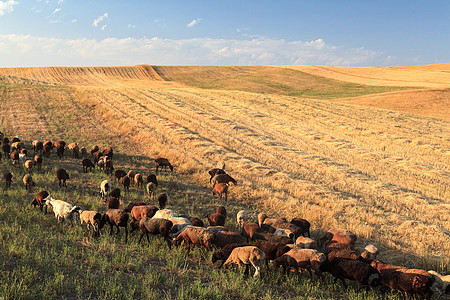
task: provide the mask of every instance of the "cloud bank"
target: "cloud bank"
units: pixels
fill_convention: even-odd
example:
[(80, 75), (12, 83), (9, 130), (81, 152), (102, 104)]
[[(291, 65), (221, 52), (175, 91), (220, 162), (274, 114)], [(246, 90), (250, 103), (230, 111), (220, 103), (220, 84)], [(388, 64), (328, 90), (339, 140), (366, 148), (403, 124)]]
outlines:
[(14, 11), (14, 6), (18, 4), (18, 2), (13, 0), (10, 0), (6, 1), (0, 1), (0, 16), (7, 14), (5, 13), (9, 13), (13, 11)]
[(181, 40), (156, 38), (108, 38), (101, 40), (83, 38), (79, 39), (64, 39), (41, 37), (26, 35), (9, 34), (0, 36), (0, 55), (9, 59), (0, 61), (0, 67), (29, 66), (100, 66), (148, 64), (162, 65), (308, 65), (357, 66), (382, 65), (387, 56), (382, 53), (362, 48), (357, 49), (333, 46), (320, 39), (309, 41), (288, 41), (281, 39), (273, 39), (262, 37), (243, 40), (202, 38)]

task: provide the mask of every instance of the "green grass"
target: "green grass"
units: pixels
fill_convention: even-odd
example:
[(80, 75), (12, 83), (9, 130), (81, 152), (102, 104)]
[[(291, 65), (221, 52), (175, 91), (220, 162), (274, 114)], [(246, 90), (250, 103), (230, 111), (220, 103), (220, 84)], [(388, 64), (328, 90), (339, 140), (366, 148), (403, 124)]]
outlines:
[(265, 67), (183, 67), (180, 69), (176, 67), (163, 67), (167, 79), (193, 86), (206, 89), (216, 89), (245, 91), (266, 94), (275, 94), (299, 97), (317, 98), (326, 100), (367, 95), (409, 89), (411, 87), (397, 87), (371, 86), (348, 83), (308, 74), (300, 71), (280, 68)]

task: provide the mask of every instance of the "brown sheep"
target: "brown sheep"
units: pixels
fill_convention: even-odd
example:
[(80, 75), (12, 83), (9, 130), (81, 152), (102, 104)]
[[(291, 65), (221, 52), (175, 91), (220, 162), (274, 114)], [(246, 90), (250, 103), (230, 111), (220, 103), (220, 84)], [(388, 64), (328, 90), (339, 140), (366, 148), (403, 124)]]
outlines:
[(102, 153), (103, 153), (103, 155), (108, 157), (112, 159), (113, 157), (113, 148), (111, 147), (105, 147)]
[(172, 241), (176, 247), (180, 245), (183, 240), (186, 243), (188, 248), (188, 253), (190, 250), (190, 245), (192, 244), (200, 246), (205, 246), (209, 251), (213, 251), (213, 244), (215, 235), (211, 232), (205, 228), (201, 227), (191, 226), (186, 226), (184, 230)]
[(15, 150), (11, 152), (10, 157), (13, 162), (13, 164), (19, 164), (19, 152), (16, 150)]
[(34, 164), (38, 167), (39, 171), (42, 167), (42, 163), (43, 161), (42, 155), (38, 154), (37, 153), (34, 157)]
[(95, 145), (91, 148), (91, 152), (90, 150), (92, 156), (94, 156), (94, 153), (98, 151), (99, 151), (99, 146)]
[(145, 217), (152, 218), (155, 214), (158, 209), (156, 206), (150, 205), (143, 205), (141, 206), (134, 206), (131, 210), (131, 216), (133, 220), (137, 220), (137, 221)]
[(102, 218), (103, 222), (110, 225), (110, 235), (114, 234), (113, 233), (113, 226), (117, 226), (117, 231), (116, 236), (120, 231), (120, 227), (124, 227), (125, 229), (125, 243), (127, 243), (128, 231), (127, 225), (128, 223), (129, 215), (124, 211), (120, 209), (108, 209), (105, 213)]
[(129, 213), (130, 213), (133, 207), (136, 206), (141, 206), (148, 205), (144, 202), (130, 202), (124, 210), (125, 211)]
[(52, 142), (50, 141), (44, 141), (43, 146), (43, 154), (47, 157), (49, 157), (51, 152), (53, 148), (54, 147)]
[(228, 184), (231, 182), (235, 185), (237, 185), (237, 181), (230, 176), (231, 175), (225, 174), (218, 174), (217, 176), (216, 174), (212, 180), (213, 186), (214, 188), (216, 184), (220, 183), (224, 183)]
[(31, 192), (32, 186), (35, 186), (35, 182), (34, 182), (32, 177), (31, 174), (26, 174), (23, 178), (23, 182), (26, 189), (27, 190), (29, 189)]
[(253, 246), (243, 246), (234, 248), (230, 255), (223, 265), (224, 269), (230, 264), (237, 264), (239, 267), (243, 264), (248, 265), (253, 265), (256, 270), (253, 276), (255, 278), (259, 276), (260, 272), (260, 264), (265, 258), (265, 253), (257, 247)]
[(32, 204), (35, 208), (38, 204), (42, 213), (43, 209), (44, 205), (45, 207), (45, 214), (47, 214), (47, 206), (45, 203), (44, 199), (46, 199), (49, 195), (49, 193), (47, 191), (43, 190), (44, 191), (40, 191), (33, 200), (31, 204)]
[(117, 181), (120, 181), (122, 177), (126, 176), (128, 174), (125, 171), (121, 170), (116, 170), (114, 173), (114, 179), (117, 179)]
[(128, 171), (127, 176), (130, 178), (132, 186), (134, 183), (134, 178), (136, 174), (137, 173), (133, 170), (129, 170), (131, 171)]
[[(283, 265), (285, 267), (295, 267), (297, 272), (299, 267), (307, 270), (311, 278), (312, 278), (311, 268), (314, 270), (317, 277), (324, 281), (324, 278), (320, 270), (320, 265), (326, 261), (326, 257), (325, 254), (321, 253), (316, 250), (312, 249), (297, 249), (295, 248), (290, 250), (286, 253), (279, 257), (274, 261), (275, 266)], [(296, 263), (296, 267), (292, 262), (290, 258), (294, 259)]]
[(223, 174), (227, 174), (226, 173), (223, 169), (217, 168), (213, 168), (208, 171), (208, 173), (210, 176), (210, 184), (215, 175)]
[(119, 209), (120, 205), (120, 200), (118, 198), (114, 197), (110, 197), (107, 201), (107, 208), (110, 209)]
[(121, 182), (124, 187), (124, 191), (127, 192), (128, 192), (130, 187), (131, 181), (130, 177), (126, 176), (125, 176), (121, 178)]
[(130, 232), (134, 231), (135, 229), (140, 228), (142, 233), (139, 240), (139, 244), (145, 234), (149, 243), (150, 243), (149, 237), (148, 235), (149, 233), (153, 235), (160, 234), (163, 236), (168, 245), (170, 250), (172, 242), (169, 236), (173, 223), (169, 220), (158, 218), (151, 218), (145, 217), (138, 221), (132, 221), (130, 224), (131, 229)]
[(310, 222), (307, 221), (307, 220), (300, 218), (296, 217), (298, 218), (293, 218), (290, 223), (291, 223), (297, 226), (301, 229), (301, 233), (304, 237), (306, 233), (308, 237), (311, 238), (310, 233)]
[(220, 206), (216, 209), (216, 213), (218, 213), (224, 215), (226, 218), (227, 213), (226, 208), (224, 206)]
[(148, 196), (149, 201), (152, 200), (154, 200), (154, 193), (156, 189), (156, 185), (152, 182), (149, 182), (146, 187), (146, 189)]
[(143, 185), (143, 178), (141, 174), (139, 173), (137, 173), (134, 177), (134, 181), (137, 188), (142, 187)]
[(42, 152), (44, 147), (43, 146), (43, 142), (38, 140), (34, 140), (32, 143), (32, 145), (34, 153), (38, 152)]
[(166, 170), (166, 169), (168, 166), (173, 173), (173, 167), (170, 163), (168, 159), (164, 158), (157, 158), (156, 160), (155, 158), (156, 172), (157, 173), (159, 168)]
[(4, 143), (2, 146), (2, 150), (4, 153), (5, 159), (9, 156), (11, 151), (10, 149), (10, 145), (8, 143)]
[(6, 189), (7, 188), (11, 187), (13, 175), (9, 172), (5, 172), (3, 175), (6, 185)]
[(220, 248), (224, 248), (226, 245), (235, 243), (242, 244), (246, 243), (246, 238), (239, 234), (234, 232), (226, 231), (220, 231), (215, 233), (214, 241), (213, 243), (216, 247)]
[(34, 165), (32, 160), (26, 160), (24, 164), (25, 168), (27, 169), (29, 173), (32, 173), (32, 170)]
[(166, 193), (162, 193), (157, 196), (157, 201), (159, 205), (160, 210), (161, 209), (164, 209), (166, 207), (168, 200), (168, 195)]
[(86, 158), (82, 160), (82, 163), (83, 173), (88, 173), (88, 170), (93, 171), (91, 170), (95, 169), (95, 165), (93, 163), (89, 158)]
[(256, 233), (264, 233), (264, 230), (255, 223), (251, 222), (244, 222), (242, 225), (241, 234), (248, 239), (253, 240)]
[(227, 202), (228, 188), (228, 184), (226, 183), (219, 183), (215, 185), (211, 191), (211, 193), (214, 197), (215, 194), (218, 194), (219, 198), (220, 201), (223, 195), (225, 198), (225, 202)]
[(114, 197), (120, 200), (121, 194), (120, 190), (119, 188), (115, 188), (110, 192), (109, 196), (110, 194), (110, 197)]
[(77, 143), (75, 142), (68, 144), (68, 149), (71, 150), (72, 150), (72, 157), (78, 159), (79, 157), (79, 147)]
[(217, 213), (210, 213), (212, 214), (208, 214), (207, 217), (209, 221), (210, 226), (224, 226), (225, 224), (226, 217), (224, 215)]
[(222, 260), (222, 262), (219, 267), (219, 269), (221, 268), (230, 255), (234, 248), (238, 247), (247, 246), (248, 246), (248, 244), (244, 244), (232, 243), (234, 244), (229, 244), (222, 248), (214, 252), (212, 256), (212, 263), (214, 264), (216, 261), (221, 260)]
[(330, 229), (327, 233), (318, 240), (318, 245), (319, 247), (323, 246), (327, 247), (330, 243), (335, 242), (349, 245), (353, 248), (355, 247), (356, 239), (357, 241), (357, 236), (353, 233), (350, 231), (343, 229)]
[(102, 217), (101, 213), (100, 213), (96, 211), (82, 211), (80, 214), (80, 220), (81, 226), (85, 224), (86, 224), (88, 231), (92, 226), (92, 235), (94, 236), (98, 236), (105, 223), (104, 224), (104, 220)]
[(265, 254), (266, 266), (269, 271), (269, 266), (268, 261), (270, 260), (272, 261), (291, 250), (292, 249), (283, 244), (279, 244), (273, 243), (269, 241), (260, 240), (256, 240), (251, 243), (252, 246), (255, 246), (262, 250)]
[(59, 183), (59, 186), (60, 188), (64, 186), (64, 187), (68, 187), (66, 185), (66, 180), (68, 180), (70, 179), (69, 175), (65, 169), (59, 168), (56, 172), (56, 177)]

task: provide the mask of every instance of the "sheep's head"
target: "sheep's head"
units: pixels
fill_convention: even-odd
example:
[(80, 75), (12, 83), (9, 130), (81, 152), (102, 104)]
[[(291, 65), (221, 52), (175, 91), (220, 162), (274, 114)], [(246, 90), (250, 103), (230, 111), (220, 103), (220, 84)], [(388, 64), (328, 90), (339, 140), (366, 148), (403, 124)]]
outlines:
[(47, 205), (52, 203), (50, 202), (56, 199), (52, 198), (50, 195), (48, 196), (47, 197), (43, 199), (43, 205)]

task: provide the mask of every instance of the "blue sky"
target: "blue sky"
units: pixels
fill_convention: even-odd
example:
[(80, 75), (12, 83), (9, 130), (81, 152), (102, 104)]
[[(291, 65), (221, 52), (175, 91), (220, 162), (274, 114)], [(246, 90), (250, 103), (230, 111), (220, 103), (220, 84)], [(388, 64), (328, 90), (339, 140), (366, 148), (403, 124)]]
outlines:
[(450, 62), (450, 1), (352, 0), (272, 0), (204, 1), (188, 0), (180, 1), (162, 0), (158, 1), (72, 0), (2, 0), (0, 4), (0, 67), (51, 66), (105, 66), (147, 64), (160, 65), (315, 65), (338, 66), (395, 66), (442, 63)]

